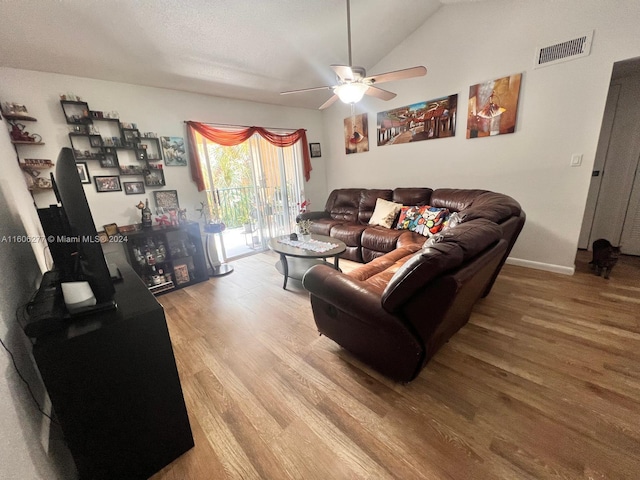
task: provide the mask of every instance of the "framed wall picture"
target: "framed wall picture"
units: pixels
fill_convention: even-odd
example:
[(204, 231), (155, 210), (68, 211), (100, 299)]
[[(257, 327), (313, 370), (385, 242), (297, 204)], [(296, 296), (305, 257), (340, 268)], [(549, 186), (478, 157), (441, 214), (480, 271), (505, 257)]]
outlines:
[(90, 184), (91, 180), (89, 175), (88, 168), (86, 162), (76, 162), (77, 171), (82, 183), (85, 184)]
[(145, 187), (144, 182), (140, 181), (135, 182), (123, 182), (125, 194), (128, 195), (141, 194), (145, 193)]
[(366, 113), (357, 115), (353, 115), (344, 119), (344, 132), (345, 150), (346, 154), (369, 152), (368, 121), (368, 117)]
[(310, 152), (310, 156), (313, 158), (317, 157), (321, 157), (321, 144), (319, 143), (311, 143), (309, 144)]
[(154, 195), (156, 207), (165, 211), (172, 209), (178, 210), (179, 206), (177, 190), (162, 190), (160, 191), (155, 191)]
[(514, 133), (516, 127), (518, 103), (522, 74), (520, 73), (470, 86), (469, 95), (467, 126), (467, 139), (479, 138), (483, 137)]
[(117, 176), (94, 176), (94, 181), (98, 192), (108, 192), (121, 191), (122, 189), (120, 181), (120, 177), (116, 175)]
[(377, 114), (377, 146), (392, 145), (451, 137), (455, 136), (458, 94), (451, 95), (395, 108)]
[(166, 166), (186, 166), (187, 164), (186, 149), (184, 139), (180, 137), (161, 136), (160, 140), (162, 148), (164, 160)]

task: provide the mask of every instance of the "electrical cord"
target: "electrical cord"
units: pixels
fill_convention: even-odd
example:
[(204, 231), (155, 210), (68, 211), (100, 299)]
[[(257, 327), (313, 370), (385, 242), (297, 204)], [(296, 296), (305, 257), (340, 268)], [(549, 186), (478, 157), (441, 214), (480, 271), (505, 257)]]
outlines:
[[(39, 412), (46, 417), (53, 423), (59, 426), (60, 425), (57, 421), (44, 411), (40, 404), (36, 398), (30, 385), (26, 379), (25, 379), (17, 365), (14, 355), (4, 342), (0, 336), (0, 344), (9, 355), (13, 364), (14, 368), (22, 382), (26, 385), (31, 397)], [(16, 320), (18, 320), (18, 313), (21, 309), (24, 317), (26, 308), (31, 301), (25, 305), (19, 306), (16, 310)]]

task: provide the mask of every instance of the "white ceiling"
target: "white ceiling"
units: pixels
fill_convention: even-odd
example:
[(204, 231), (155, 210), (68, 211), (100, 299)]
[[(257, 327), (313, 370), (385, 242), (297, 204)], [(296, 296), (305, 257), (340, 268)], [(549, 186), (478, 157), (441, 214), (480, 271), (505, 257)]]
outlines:
[[(1, 0), (0, 6), (0, 66), (73, 75), (283, 105), (316, 108), (331, 95), (327, 91), (281, 96), (280, 91), (334, 84), (335, 78), (329, 64), (348, 64), (345, 0)], [(353, 63), (369, 69), (418, 28), (443, 5), (473, 0), (351, 0)], [(415, 65), (396, 65), (398, 69)]]

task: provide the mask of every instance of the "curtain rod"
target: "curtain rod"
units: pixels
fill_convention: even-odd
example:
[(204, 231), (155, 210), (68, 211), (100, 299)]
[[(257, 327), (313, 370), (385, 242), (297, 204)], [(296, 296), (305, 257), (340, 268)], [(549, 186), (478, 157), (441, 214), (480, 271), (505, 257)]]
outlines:
[[(255, 125), (250, 126), (244, 125), (238, 125), (218, 123), (204, 122), (198, 122), (192, 121), (196, 123), (201, 123), (207, 125), (220, 126), (224, 127), (247, 128), (254, 127)], [(294, 131), (301, 130), (298, 128), (293, 128), (273, 127), (260, 127), (269, 130), (290, 130)], [(184, 121), (185, 124), (191, 121)], [(307, 131), (306, 128), (302, 130)]]

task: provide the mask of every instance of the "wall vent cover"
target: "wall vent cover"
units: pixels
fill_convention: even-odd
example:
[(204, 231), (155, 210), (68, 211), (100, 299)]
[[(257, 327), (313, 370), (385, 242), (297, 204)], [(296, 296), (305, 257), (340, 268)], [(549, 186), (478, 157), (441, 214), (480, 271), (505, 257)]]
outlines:
[(591, 32), (576, 38), (549, 46), (538, 48), (536, 52), (535, 63), (534, 68), (539, 68), (571, 60), (589, 55), (593, 34), (593, 30)]

